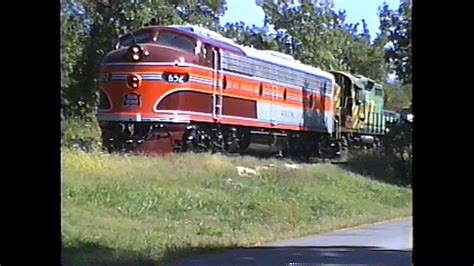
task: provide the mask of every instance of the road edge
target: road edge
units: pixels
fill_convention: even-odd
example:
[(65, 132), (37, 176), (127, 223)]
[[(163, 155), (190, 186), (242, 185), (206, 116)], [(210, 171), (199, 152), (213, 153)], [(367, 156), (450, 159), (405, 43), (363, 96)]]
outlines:
[(313, 236), (321, 235), (340, 232), (343, 231), (351, 230), (370, 226), (393, 222), (410, 219), (413, 219), (413, 215), (409, 216), (403, 217), (372, 223), (359, 225), (351, 227), (343, 228), (331, 231), (329, 231), (321, 233), (311, 234), (294, 238), (285, 239), (279, 240), (264, 244), (255, 246), (252, 247), (264, 247), (267, 245), (275, 244), (279, 242), (285, 241), (296, 240), (302, 238)]

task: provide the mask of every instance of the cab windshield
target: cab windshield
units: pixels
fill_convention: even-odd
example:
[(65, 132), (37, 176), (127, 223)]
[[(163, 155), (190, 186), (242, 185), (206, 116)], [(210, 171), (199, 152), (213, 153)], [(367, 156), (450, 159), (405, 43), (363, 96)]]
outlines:
[(158, 35), (158, 37), (156, 43), (165, 46), (173, 47), (179, 49), (189, 52), (193, 52), (195, 47), (195, 43), (194, 40), (186, 36), (179, 34), (171, 32), (165, 31), (161, 31)]
[(132, 36), (131, 34), (128, 34), (120, 38), (118, 43), (115, 48), (122, 48), (131, 46), (135, 44), (135, 42), (139, 44), (151, 42), (153, 42), (153, 37), (152, 37), (150, 32), (139, 32), (141, 33), (136, 33)]
[(139, 44), (144, 43), (155, 43), (160, 45), (167, 46), (193, 53), (196, 45), (193, 39), (183, 35), (176, 33), (168, 31), (161, 31), (154, 34), (148, 32), (143, 32), (135, 33), (134, 35), (128, 34), (120, 38), (119, 42), (117, 43), (116, 48), (122, 48), (131, 46), (135, 44), (135, 42)]

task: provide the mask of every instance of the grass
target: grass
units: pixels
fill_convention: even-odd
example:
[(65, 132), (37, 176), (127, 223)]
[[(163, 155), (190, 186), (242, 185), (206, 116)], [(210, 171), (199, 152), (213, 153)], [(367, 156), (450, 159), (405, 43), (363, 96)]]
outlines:
[[(309, 165), (300, 169), (289, 169), (284, 167), (284, 161), (273, 159), (258, 159), (251, 157), (227, 157), (214, 154), (175, 154), (159, 158), (103, 154), (98, 152), (88, 153), (65, 149), (63, 155), (63, 265), (107, 265), (166, 264), (177, 257), (218, 249), (255, 245), (389, 219), (411, 215), (412, 193), (410, 189), (395, 186), (365, 178), (334, 165), (325, 164)], [(271, 164), (276, 166), (260, 171), (259, 176), (239, 177), (235, 166), (254, 167)]]
[(401, 186), (411, 186), (412, 180), (412, 173), (411, 171), (412, 161), (407, 155), (404, 161), (392, 154), (386, 154), (382, 152), (362, 151), (354, 152), (349, 156), (348, 164), (344, 167), (353, 172), (375, 179), (385, 182)]

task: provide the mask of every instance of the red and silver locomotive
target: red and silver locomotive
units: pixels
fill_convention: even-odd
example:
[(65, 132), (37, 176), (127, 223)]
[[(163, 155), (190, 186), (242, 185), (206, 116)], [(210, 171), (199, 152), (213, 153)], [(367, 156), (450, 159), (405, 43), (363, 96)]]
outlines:
[(337, 85), (332, 74), (304, 64), (287, 55), (273, 51), (263, 51), (239, 45), (217, 33), (195, 26), (149, 26), (121, 37), (112, 51), (104, 57), (100, 71), (100, 96), (99, 119), (103, 134), (103, 144), (111, 151), (127, 151), (162, 154), (178, 150), (242, 152), (257, 150), (306, 156), (338, 153), (334, 140), (336, 129), (334, 93)]

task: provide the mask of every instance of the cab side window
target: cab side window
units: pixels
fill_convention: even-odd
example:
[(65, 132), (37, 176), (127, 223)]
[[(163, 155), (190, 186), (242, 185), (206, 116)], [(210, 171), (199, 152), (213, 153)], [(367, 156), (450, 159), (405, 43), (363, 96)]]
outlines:
[(203, 51), (204, 55), (204, 59), (209, 66), (213, 66), (214, 62), (213, 57), (213, 48), (212, 46), (208, 44), (204, 44), (204, 48)]

